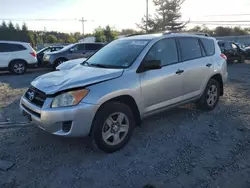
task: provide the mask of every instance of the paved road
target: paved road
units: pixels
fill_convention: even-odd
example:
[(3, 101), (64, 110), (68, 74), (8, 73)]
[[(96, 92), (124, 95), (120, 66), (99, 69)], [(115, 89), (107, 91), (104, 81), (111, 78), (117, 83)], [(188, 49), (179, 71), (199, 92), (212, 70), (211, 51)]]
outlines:
[[(197, 110), (190, 105), (170, 110), (144, 120), (142, 127), (136, 129), (132, 139), (124, 149), (113, 154), (106, 154), (93, 151), (87, 138), (68, 139), (52, 136), (34, 126), (27, 126), (15, 128), (0, 128), (0, 159), (14, 161), (16, 165), (7, 171), (0, 171), (0, 187), (9, 186), (14, 186), (22, 188), (31, 187), (41, 188), (46, 187), (52, 188), (85, 187), (91, 188), (96, 187), (142, 187), (150, 183), (158, 188), (169, 187), (173, 188), (177, 187), (194, 188), (206, 187), (217, 188), (247, 188), (250, 184), (250, 134), (249, 130), (250, 110), (250, 64), (237, 64), (229, 67), (230, 78), (225, 90), (225, 95), (221, 100), (217, 108), (211, 112), (204, 112)], [(1, 84), (0, 101), (3, 119), (9, 118), (13, 121), (20, 121), (21, 116), (17, 113), (18, 105), (18, 99), (24, 87), (28, 87), (30, 80), (42, 73), (34, 72), (29, 74), (21, 76), (0, 75)], [(12, 94), (9, 98), (6, 93), (1, 93), (6, 90)]]

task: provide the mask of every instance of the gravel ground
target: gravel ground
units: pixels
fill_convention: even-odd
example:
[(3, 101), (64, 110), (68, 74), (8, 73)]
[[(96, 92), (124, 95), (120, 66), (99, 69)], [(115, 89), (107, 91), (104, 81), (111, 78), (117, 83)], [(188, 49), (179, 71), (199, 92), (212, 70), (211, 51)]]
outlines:
[[(144, 120), (142, 127), (136, 129), (131, 140), (125, 148), (113, 154), (109, 154), (93, 151), (88, 138), (66, 139), (50, 135), (33, 125), (13, 126), (0, 128), (0, 160), (7, 160), (16, 163), (9, 171), (0, 171), (0, 187), (40, 188), (47, 187), (55, 188), (82, 187), (125, 187), (148, 187), (152, 185), (158, 188), (169, 187), (173, 188), (177, 187), (194, 188), (206, 187), (217, 188), (246, 188), (250, 186), (250, 126), (249, 122), (250, 118), (250, 64), (236, 64), (228, 67), (230, 76), (229, 81), (225, 89), (225, 95), (220, 101), (218, 106), (213, 112), (202, 112), (189, 105), (173, 109)], [(18, 102), (20, 96), (29, 85), (30, 81), (44, 72), (37, 71), (21, 76), (16, 76), (5, 74), (0, 75), (0, 109), (1, 107), (0, 120), (15, 122), (26, 121), (19, 115)]]

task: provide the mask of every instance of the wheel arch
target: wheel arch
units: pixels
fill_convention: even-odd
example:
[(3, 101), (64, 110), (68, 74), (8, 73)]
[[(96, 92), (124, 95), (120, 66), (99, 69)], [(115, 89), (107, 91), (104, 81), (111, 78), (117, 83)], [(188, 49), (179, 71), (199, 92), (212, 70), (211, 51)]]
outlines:
[[(136, 122), (136, 125), (141, 125), (141, 119), (140, 112), (138, 106), (135, 101), (135, 100), (132, 96), (128, 95), (120, 95), (122, 96), (117, 96), (108, 100), (101, 104), (97, 111), (96, 112), (95, 117), (93, 118), (95, 118), (97, 114), (102, 107), (104, 105), (110, 102), (118, 102), (123, 103), (129, 106), (132, 111), (133, 114)], [(90, 133), (91, 135), (92, 129), (92, 125), (91, 128)]]
[(23, 59), (17, 58), (18, 59), (14, 59), (10, 61), (8, 65), (8, 68), (10, 71), (12, 63), (16, 62), (17, 61), (21, 61), (25, 63), (26, 67), (28, 67), (28, 62), (27, 61)]
[(221, 74), (218, 73), (214, 75), (208, 80), (212, 79), (216, 80), (220, 85), (220, 96), (223, 96), (224, 94), (223, 80)]

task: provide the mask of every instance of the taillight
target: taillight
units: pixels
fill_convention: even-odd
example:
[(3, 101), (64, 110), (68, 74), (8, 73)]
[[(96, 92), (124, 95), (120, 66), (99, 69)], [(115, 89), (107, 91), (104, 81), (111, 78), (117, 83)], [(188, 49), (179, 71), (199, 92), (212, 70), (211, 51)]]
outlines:
[(29, 53), (34, 57), (36, 57), (36, 53), (34, 52)]
[(227, 60), (227, 56), (224, 54), (220, 54), (220, 55), (223, 59)]

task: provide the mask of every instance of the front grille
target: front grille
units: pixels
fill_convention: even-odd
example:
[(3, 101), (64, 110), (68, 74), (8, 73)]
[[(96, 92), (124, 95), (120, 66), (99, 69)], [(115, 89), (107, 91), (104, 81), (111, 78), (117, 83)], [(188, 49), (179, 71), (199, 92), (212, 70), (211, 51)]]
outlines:
[(22, 103), (22, 107), (26, 110), (31, 114), (39, 118), (42, 116), (38, 113), (30, 109), (24, 105)]
[(43, 92), (33, 87), (30, 87), (26, 93), (25, 94), (25, 98), (27, 98), (31, 103), (36, 105), (37, 106), (42, 107), (46, 99), (46, 94)]

